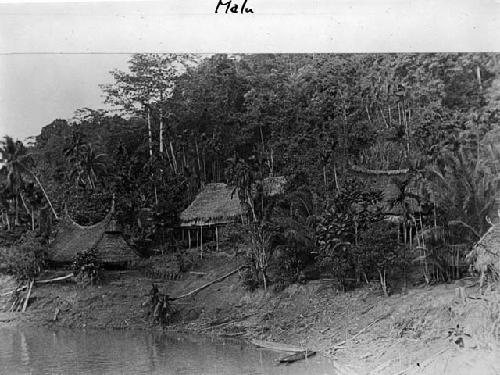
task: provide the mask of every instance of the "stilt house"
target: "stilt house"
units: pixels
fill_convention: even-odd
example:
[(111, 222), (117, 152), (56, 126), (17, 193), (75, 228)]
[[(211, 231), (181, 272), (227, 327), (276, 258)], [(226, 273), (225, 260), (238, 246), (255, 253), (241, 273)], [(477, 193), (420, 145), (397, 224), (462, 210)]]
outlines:
[[(226, 226), (227, 224), (243, 220), (243, 212), (237, 192), (234, 187), (229, 186), (224, 183), (212, 183), (206, 185), (200, 192), (186, 210), (180, 214), (181, 228), (187, 232), (188, 240), (189, 248), (195, 240), (198, 247), (198, 244), (203, 251), (203, 244), (204, 232), (211, 232), (214, 234), (217, 251), (219, 246), (219, 237), (221, 228)], [(265, 196), (272, 196), (283, 193), (286, 180), (284, 177), (269, 177), (264, 180), (263, 188)]]

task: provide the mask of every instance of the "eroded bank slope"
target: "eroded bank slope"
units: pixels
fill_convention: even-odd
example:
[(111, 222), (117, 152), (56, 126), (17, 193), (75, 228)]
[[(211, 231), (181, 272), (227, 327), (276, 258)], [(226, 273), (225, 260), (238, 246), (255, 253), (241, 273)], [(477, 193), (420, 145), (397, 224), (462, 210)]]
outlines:
[[(249, 292), (242, 287), (238, 273), (229, 278), (210, 286), (192, 297), (177, 300), (173, 304), (177, 311), (174, 321), (168, 328), (174, 330), (248, 339), (255, 338), (303, 346), (338, 359), (346, 373), (369, 374), (394, 374), (404, 370), (408, 373), (474, 373), (487, 374), (500, 373), (499, 357), (493, 337), (499, 329), (499, 298), (494, 292), (480, 297), (475, 288), (468, 288), (466, 301), (455, 299), (455, 285), (415, 288), (404, 295), (396, 294), (386, 299), (377, 289), (364, 288), (345, 293), (338, 292), (330, 281), (316, 281), (301, 285), (292, 285), (280, 293), (259, 291)], [(149, 278), (136, 271), (107, 271), (102, 283), (98, 286), (82, 288), (72, 283), (41, 285), (35, 288), (27, 313), (21, 314), (0, 314), (0, 325), (26, 324), (64, 326), (78, 328), (139, 329), (159, 329), (151, 321), (147, 303), (152, 281), (158, 284), (161, 291), (175, 297), (197, 288), (237, 267), (237, 260), (222, 256), (213, 256), (205, 259), (193, 273), (186, 273), (178, 280), (163, 282)], [(12, 280), (2, 276), (0, 294), (15, 285)]]

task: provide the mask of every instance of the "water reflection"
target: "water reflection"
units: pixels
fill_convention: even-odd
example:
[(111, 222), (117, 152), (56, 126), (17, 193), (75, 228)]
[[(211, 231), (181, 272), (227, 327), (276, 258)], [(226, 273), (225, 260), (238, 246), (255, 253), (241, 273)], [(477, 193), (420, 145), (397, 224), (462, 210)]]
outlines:
[(244, 375), (254, 374), (285, 375), (321, 375), (334, 373), (333, 364), (326, 359), (319, 356), (289, 366), (275, 365), (281, 354), (257, 349), (235, 340), (212, 340), (200, 337), (146, 332), (114, 331), (102, 331), (37, 328), (9, 329), (0, 329), (0, 374), (104, 374), (108, 375), (123, 374), (137, 374)]

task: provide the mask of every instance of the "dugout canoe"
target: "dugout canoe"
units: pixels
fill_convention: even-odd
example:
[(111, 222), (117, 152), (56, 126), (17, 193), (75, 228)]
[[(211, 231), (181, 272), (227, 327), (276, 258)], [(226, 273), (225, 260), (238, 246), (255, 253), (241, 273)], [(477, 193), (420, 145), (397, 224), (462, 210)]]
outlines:
[(280, 359), (279, 363), (286, 363), (290, 364), (303, 359), (308, 358), (316, 354), (316, 352), (314, 351), (304, 351), (296, 353), (287, 356)]

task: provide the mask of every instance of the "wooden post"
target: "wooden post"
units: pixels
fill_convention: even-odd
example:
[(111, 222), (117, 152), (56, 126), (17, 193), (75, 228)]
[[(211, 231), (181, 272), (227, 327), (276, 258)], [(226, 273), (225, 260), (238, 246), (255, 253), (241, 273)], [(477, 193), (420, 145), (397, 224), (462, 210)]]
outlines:
[(216, 250), (218, 253), (219, 249), (219, 245), (218, 232), (218, 227), (216, 224), (215, 228), (216, 242)]
[(25, 300), (21, 311), (24, 312), (25, 312), (28, 304), (29, 299), (31, 294), (32, 288), (34, 284), (34, 280), (31, 280), (29, 284), (29, 286)]
[(200, 229), (200, 253), (202, 259), (203, 257), (203, 227), (201, 224)]
[(190, 228), (188, 228), (188, 247), (190, 250), (191, 246), (191, 235)]
[(465, 303), (466, 301), (467, 296), (466, 294), (465, 287), (459, 284), (456, 284), (459, 286), (455, 288), (455, 298), (456, 300), (462, 302), (460, 303)]

